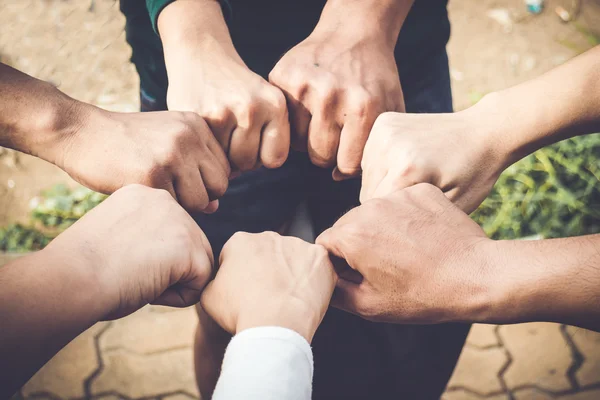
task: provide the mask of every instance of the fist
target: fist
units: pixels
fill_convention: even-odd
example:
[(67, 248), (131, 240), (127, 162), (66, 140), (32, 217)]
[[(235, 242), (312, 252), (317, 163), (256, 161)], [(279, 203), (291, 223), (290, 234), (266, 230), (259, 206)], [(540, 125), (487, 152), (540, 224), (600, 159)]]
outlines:
[(212, 271), (213, 257), (210, 245), (204, 234), (195, 222), (177, 203), (168, 192), (139, 185), (130, 185), (117, 191), (51, 242), (47, 249), (79, 258), (82, 265), (89, 266), (102, 290), (103, 297), (98, 299), (98, 305), (104, 312), (104, 319), (115, 319), (125, 316), (150, 303), (178, 307), (184, 307), (197, 303)]
[(212, 201), (223, 195), (227, 189), (230, 170), (226, 156), (203, 119), (194, 113), (184, 112), (120, 113), (100, 111), (88, 118), (80, 130), (67, 139), (62, 167), (78, 182), (96, 191), (109, 194), (128, 184), (140, 184), (166, 190), (190, 212), (215, 211), (218, 203)]
[(327, 248), (330, 253), (346, 261), (348, 272), (342, 270), (340, 274), (348, 278), (340, 279), (332, 304), (370, 320), (397, 323), (435, 323), (474, 320), (488, 302), (490, 282), (494, 281), (488, 267), (491, 242), (479, 226), (448, 200), (440, 190), (428, 184), (419, 184), (378, 199), (371, 200), (345, 214), (334, 226), (320, 235), (316, 242)]
[(282, 165), (287, 158), (289, 150), (289, 124), (285, 98), (282, 92), (248, 69), (236, 53), (231, 54), (216, 48), (210, 56), (200, 49), (198, 53), (191, 50), (184, 55), (173, 55), (167, 59), (167, 68), (169, 72), (169, 85), (167, 97), (168, 106), (170, 110), (192, 111), (204, 118), (223, 149), (227, 154), (233, 169), (243, 171), (251, 170), (263, 165), (268, 168), (276, 168)]
[(267, 232), (258, 234), (237, 233), (227, 242), (221, 253), (219, 271), (215, 279), (207, 287), (202, 297), (202, 307), (219, 325), (232, 334), (248, 328), (260, 326), (280, 326), (295, 330), (302, 335), (310, 342), (327, 309), (336, 281), (335, 273), (326, 251), (322, 246), (314, 245), (292, 237), (285, 237), (273, 232)]
[(393, 52), (381, 44), (370, 41), (350, 41), (344, 36), (330, 33), (326, 35), (314, 34), (288, 52), (278, 63), (270, 74), (269, 81), (283, 90), (287, 98), (292, 130), (292, 146), (299, 150), (307, 150), (313, 164), (326, 168), (337, 166), (334, 175), (336, 179), (358, 175), (364, 146), (374, 121), (380, 113), (387, 111), (404, 111), (403, 97)]
[(460, 208), (467, 213), (473, 212), (488, 195), (503, 169), (505, 165), (502, 158), (492, 145), (485, 127), (485, 123), (481, 124), (475, 108), (453, 114), (418, 114), (384, 113), (376, 121), (366, 144), (362, 161), (362, 184), (360, 199), (363, 203), (373, 198), (383, 197), (396, 191), (420, 183), (428, 183), (438, 187)]

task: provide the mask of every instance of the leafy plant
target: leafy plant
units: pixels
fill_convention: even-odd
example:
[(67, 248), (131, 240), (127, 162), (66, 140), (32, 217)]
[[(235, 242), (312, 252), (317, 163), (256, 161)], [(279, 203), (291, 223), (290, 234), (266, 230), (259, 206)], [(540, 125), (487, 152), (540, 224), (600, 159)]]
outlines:
[(580, 235), (600, 232), (600, 133), (570, 139), (542, 149), (511, 166), (502, 174), (490, 195), (472, 216), (474, 220), (480, 224), (488, 235), (495, 239), (510, 239), (536, 235), (540, 235), (547, 238)]
[(4, 251), (19, 252), (38, 250), (47, 245), (52, 239), (79, 219), (87, 212), (104, 200), (106, 196), (92, 191), (82, 186), (71, 189), (64, 185), (57, 185), (43, 192), (40, 197), (33, 200), (33, 207), (29, 217), (29, 222), (25, 224), (13, 224), (0, 230), (0, 250)]

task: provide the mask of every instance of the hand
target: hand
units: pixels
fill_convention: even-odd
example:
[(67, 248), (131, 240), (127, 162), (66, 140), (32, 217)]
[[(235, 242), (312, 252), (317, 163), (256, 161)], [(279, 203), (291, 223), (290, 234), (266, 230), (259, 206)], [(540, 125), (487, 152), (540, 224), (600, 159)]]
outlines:
[(332, 255), (344, 259), (352, 270), (361, 274), (363, 279), (339, 279), (332, 304), (338, 307), (373, 321), (401, 323), (434, 323), (473, 320), (488, 302), (491, 274), (487, 269), (492, 241), (487, 238), (481, 228), (447, 199), (439, 189), (427, 184), (419, 184), (391, 194), (383, 198), (371, 200), (347, 213), (332, 227), (318, 237), (316, 242), (326, 248)]
[(467, 213), (474, 211), (488, 195), (499, 176), (506, 166), (505, 159), (494, 144), (489, 134), (490, 130), (477, 107), (453, 114), (414, 114), (384, 113), (376, 121), (366, 144), (362, 161), (362, 186), (359, 200), (363, 203), (373, 198), (383, 197), (398, 190), (419, 183), (429, 183), (438, 187), (460, 208)]
[(335, 285), (336, 275), (324, 247), (307, 243), (297, 238), (280, 236), (272, 231), (258, 234), (237, 233), (225, 244), (220, 257), (220, 268), (215, 279), (207, 287), (202, 296), (202, 306), (213, 319), (227, 331), (234, 334), (248, 328), (260, 326), (280, 326), (295, 330), (302, 335), (310, 342), (327, 309)]
[[(292, 130), (292, 147), (301, 150), (307, 150), (313, 164), (326, 168), (337, 166), (333, 176), (336, 180), (358, 175), (364, 146), (374, 121), (380, 113), (387, 111), (404, 111), (404, 101), (393, 51), (393, 44), (381, 37), (359, 37), (340, 26), (334, 31), (317, 29), (305, 40), (289, 51), (277, 64), (270, 74), (269, 81), (283, 90), (287, 98)], [(348, 26), (352, 31), (356, 31), (356, 26)]]
[(125, 113), (112, 113), (93, 108), (87, 114), (78, 130), (64, 139), (61, 155), (56, 163), (77, 181), (93, 190), (109, 194), (126, 185), (136, 183), (167, 190), (183, 207), (192, 212), (213, 212), (218, 206), (218, 202), (211, 202), (224, 194), (227, 188), (230, 169), (225, 155), (204, 121), (197, 114), (181, 112)]
[(66, 255), (77, 260), (78, 265), (87, 267), (94, 278), (94, 286), (99, 287), (95, 292), (102, 295), (94, 301), (103, 312), (101, 319), (108, 320), (117, 319), (127, 315), (149, 303), (178, 307), (185, 307), (197, 303), (211, 273), (213, 262), (212, 250), (204, 234), (194, 221), (166, 191), (138, 185), (132, 185), (120, 189), (51, 242), (43, 251), (52, 259), (52, 254)]
[(165, 52), (165, 58), (169, 81), (167, 100), (169, 110), (193, 111), (205, 119), (228, 156), (233, 169), (247, 171), (262, 165), (268, 168), (277, 168), (286, 161), (289, 150), (289, 125), (285, 98), (280, 90), (274, 87), (247, 67), (237, 53), (231, 42), (218, 1), (180, 1), (169, 4), (161, 13), (158, 21)]

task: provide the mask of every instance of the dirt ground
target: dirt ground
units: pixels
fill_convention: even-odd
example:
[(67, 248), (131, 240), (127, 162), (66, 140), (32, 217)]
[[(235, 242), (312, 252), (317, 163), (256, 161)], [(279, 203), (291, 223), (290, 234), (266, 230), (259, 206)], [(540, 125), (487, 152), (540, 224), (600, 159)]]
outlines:
[[(72, 97), (109, 109), (123, 111), (134, 111), (138, 109), (137, 87), (138, 81), (134, 68), (129, 62), (130, 49), (125, 41), (123, 29), (124, 19), (115, 0), (3, 0), (0, 4), (0, 60), (34, 76), (52, 82)], [(543, 14), (536, 16), (527, 14), (522, 0), (450, 0), (449, 10), (453, 28), (449, 51), (456, 110), (466, 108), (486, 93), (510, 86), (538, 75), (591, 47), (594, 36), (600, 36), (600, 0), (583, 1), (578, 19), (570, 23), (562, 23), (553, 10), (559, 5), (570, 10), (572, 0), (548, 0)], [(0, 226), (21, 218), (28, 212), (30, 199), (42, 189), (59, 182), (70, 182), (69, 177), (55, 167), (35, 158), (3, 151), (0, 155)]]

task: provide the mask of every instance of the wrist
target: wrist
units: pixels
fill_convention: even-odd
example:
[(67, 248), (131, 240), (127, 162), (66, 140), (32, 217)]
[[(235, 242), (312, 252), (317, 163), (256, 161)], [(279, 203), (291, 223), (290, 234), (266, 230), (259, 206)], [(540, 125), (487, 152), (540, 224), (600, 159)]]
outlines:
[(62, 305), (67, 308), (66, 312), (72, 315), (73, 319), (79, 321), (84, 329), (101, 320), (110, 309), (110, 305), (104, 298), (106, 291), (102, 290), (100, 276), (101, 268), (97, 268), (96, 264), (90, 262), (89, 257), (84, 256), (82, 251), (76, 248), (64, 248), (55, 240), (42, 250), (31, 255), (38, 259), (36, 265), (41, 265), (53, 271), (49, 274), (53, 279), (45, 283), (55, 286), (53, 290), (60, 296)]
[[(311, 36), (316, 35), (324, 35), (328, 36), (332, 34), (345, 35), (351, 41), (366, 41), (378, 43), (393, 51), (397, 41), (398, 35), (412, 5), (413, 0), (384, 0), (380, 1), (346, 0), (328, 0), (324, 8), (316, 28)], [(358, 25), (362, 29), (355, 29)]]
[(157, 22), (158, 29), (164, 49), (166, 62), (169, 63), (169, 58), (181, 56), (188, 57), (190, 53), (194, 54), (198, 53), (208, 58), (223, 56), (239, 58), (230, 36), (219, 1), (213, 0), (177, 0), (166, 6), (159, 16)]
[(26, 141), (17, 145), (16, 149), (40, 158), (62, 168), (61, 160), (66, 144), (70, 137), (80, 130), (89, 108), (93, 107), (69, 97), (58, 91), (55, 87), (48, 84), (48, 91), (56, 92), (49, 96), (53, 100), (45, 102), (47, 106), (37, 110), (32, 118), (23, 119), (22, 123), (17, 129), (17, 135)]
[(286, 328), (294, 331), (301, 335), (310, 343), (322, 318), (313, 311), (298, 299), (292, 299), (292, 301), (285, 304), (276, 305), (272, 304), (267, 308), (260, 309), (258, 314), (240, 313), (236, 326), (236, 334), (244, 330), (257, 327), (274, 326)]

